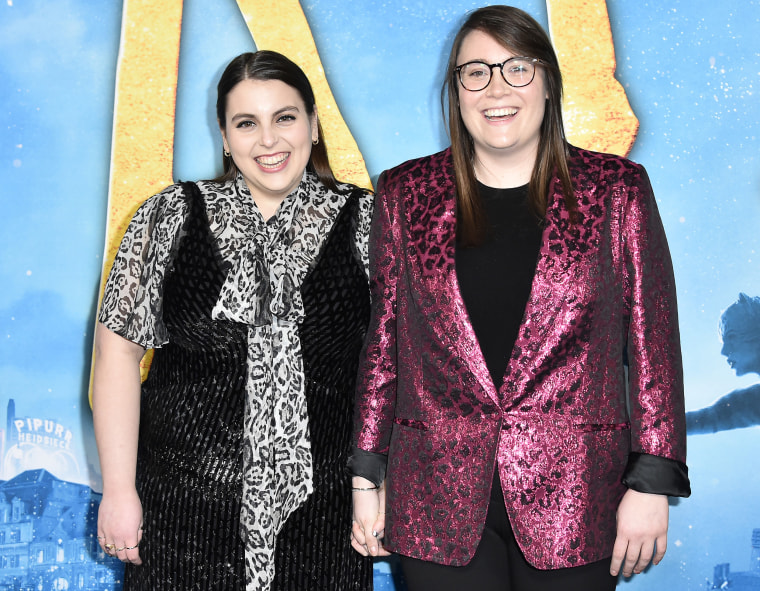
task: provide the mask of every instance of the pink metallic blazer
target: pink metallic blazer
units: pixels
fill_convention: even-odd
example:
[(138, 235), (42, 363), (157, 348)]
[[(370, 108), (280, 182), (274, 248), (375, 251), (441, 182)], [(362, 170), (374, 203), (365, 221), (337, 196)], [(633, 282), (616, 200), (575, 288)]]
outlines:
[[(390, 551), (442, 564), (461, 565), (470, 561), (482, 535), (496, 464), (514, 534), (527, 560), (541, 570), (584, 564), (610, 556), (615, 536), (615, 512), (626, 487), (621, 481), (633, 458), (654, 458), (680, 464), (686, 460), (683, 387), (674, 280), (667, 243), (644, 167), (622, 158), (571, 148), (570, 168), (578, 202), (579, 221), (571, 224), (556, 180), (550, 193), (540, 256), (520, 331), (500, 389), (494, 388), (458, 288), (454, 262), (456, 214), (454, 179), (449, 150), (404, 164), (383, 174), (380, 180), (370, 249), (373, 313), (360, 369), (356, 418), (356, 444), (359, 450), (388, 454), (386, 546)], [(629, 410), (626, 404), (626, 382), (629, 390)]]

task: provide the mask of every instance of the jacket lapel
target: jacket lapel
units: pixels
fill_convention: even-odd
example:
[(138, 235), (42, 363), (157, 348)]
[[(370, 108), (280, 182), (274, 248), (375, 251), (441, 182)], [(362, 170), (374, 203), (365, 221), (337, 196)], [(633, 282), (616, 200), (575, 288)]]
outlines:
[(406, 213), (410, 239), (409, 244), (411, 274), (419, 280), (419, 289), (415, 291), (422, 300), (429, 300), (430, 306), (421, 301), (420, 308), (435, 335), (461, 363), (463, 370), (469, 370), (476, 378), (490, 399), (482, 402), (497, 403), (497, 393), (467, 313), (455, 272), (456, 217), (456, 196), (455, 183), (449, 149), (430, 158), (430, 170), (420, 176), (422, 181), (407, 194), (408, 207)]
[(562, 342), (564, 332), (584, 329), (575, 324), (572, 309), (582, 305), (587, 294), (593, 287), (594, 263), (586, 260), (598, 244), (601, 219), (599, 215), (588, 215), (590, 206), (598, 199), (598, 170), (584, 168), (582, 156), (573, 147), (568, 161), (580, 218), (577, 222), (571, 223), (559, 180), (555, 177), (549, 197), (541, 246), (531, 290), (518, 335), (499, 394), (504, 410), (515, 407), (534, 391), (535, 385), (542, 375), (556, 365), (556, 359), (564, 353), (557, 351), (557, 345)]
[(562, 312), (568, 299), (577, 299), (589, 286), (581, 260), (598, 240), (598, 219), (587, 215), (589, 206), (599, 197), (594, 194), (598, 179), (593, 178), (600, 171), (585, 168), (581, 156), (574, 149), (569, 160), (572, 177), (576, 183), (576, 195), (581, 222), (571, 224), (558, 178), (552, 182), (539, 255), (529, 297), (517, 339), (499, 393), (495, 388), (473, 329), (460, 291), (455, 269), (456, 215), (455, 183), (449, 149), (433, 156), (428, 162), (429, 169), (419, 175), (417, 183), (409, 183), (405, 197), (406, 221), (410, 230), (408, 248), (411, 275), (419, 282), (420, 310), (436, 336), (476, 378), (490, 399), (505, 409), (519, 403), (531, 390), (531, 384), (546, 370), (555, 354), (550, 334), (561, 324), (558, 314)]

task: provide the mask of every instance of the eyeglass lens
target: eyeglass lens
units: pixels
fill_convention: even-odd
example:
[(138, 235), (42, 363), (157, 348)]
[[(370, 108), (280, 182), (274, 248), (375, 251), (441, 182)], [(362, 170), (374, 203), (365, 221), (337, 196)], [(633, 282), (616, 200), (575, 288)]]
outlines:
[[(493, 68), (499, 66), (499, 64), (490, 65), (482, 62), (470, 62), (461, 66), (459, 72), (460, 80), (465, 89), (472, 91), (482, 90), (487, 87), (491, 80)], [(532, 60), (516, 58), (512, 58), (501, 64), (500, 70), (506, 82), (514, 87), (520, 87), (528, 85), (533, 79), (535, 72), (535, 66)]]

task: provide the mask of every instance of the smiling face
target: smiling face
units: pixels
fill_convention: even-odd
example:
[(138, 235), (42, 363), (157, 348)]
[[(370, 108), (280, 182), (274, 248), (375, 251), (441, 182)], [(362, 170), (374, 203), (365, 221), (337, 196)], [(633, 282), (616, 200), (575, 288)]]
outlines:
[(310, 157), (312, 144), (318, 137), (316, 111), (310, 116), (297, 90), (280, 80), (264, 80), (246, 79), (238, 83), (227, 95), (225, 124), (221, 131), (224, 146), (242, 175), (255, 201), (263, 212), (274, 213), (277, 207), (299, 184)]
[[(500, 166), (519, 163), (525, 165), (529, 177), (536, 159), (547, 94), (542, 67), (538, 67), (533, 81), (527, 86), (515, 88), (507, 84), (498, 69), (494, 67), (490, 84), (485, 89), (475, 92), (467, 91), (457, 82), (460, 111), (463, 122), (472, 139), (476, 158), (475, 169), (479, 176), (486, 170), (496, 171)], [(490, 64), (499, 63), (516, 56), (488, 34), (479, 30), (473, 30), (463, 39), (457, 58), (457, 66), (475, 60)]]

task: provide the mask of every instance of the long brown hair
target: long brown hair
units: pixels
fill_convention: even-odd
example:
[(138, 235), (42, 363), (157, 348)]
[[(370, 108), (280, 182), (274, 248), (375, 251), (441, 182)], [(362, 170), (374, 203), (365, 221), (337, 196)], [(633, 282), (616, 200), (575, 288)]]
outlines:
[[(216, 113), (220, 128), (226, 127), (226, 117), (227, 97), (234, 87), (243, 80), (278, 80), (295, 89), (303, 100), (308, 117), (312, 117), (315, 109), (315, 98), (310, 82), (301, 68), (282, 54), (267, 50), (243, 53), (232, 60), (225, 69), (217, 86)], [(338, 189), (335, 177), (330, 165), (321, 125), (317, 120), (318, 143), (312, 146), (311, 154), (306, 169), (314, 173), (325, 186), (334, 191)], [(234, 180), (238, 173), (238, 169), (231, 157), (222, 152), (223, 174), (215, 180), (225, 182)]]
[(445, 115), (448, 102), (448, 121), (457, 190), (458, 239), (462, 245), (474, 245), (482, 241), (486, 225), (480, 202), (473, 162), (475, 154), (473, 140), (462, 119), (458, 101), (459, 83), (455, 70), (462, 42), (469, 33), (477, 30), (485, 33), (517, 55), (541, 59), (548, 97), (543, 121), (541, 125), (537, 157), (529, 185), (529, 203), (532, 211), (542, 220), (545, 216), (550, 185), (555, 174), (559, 177), (566, 205), (573, 215), (577, 207), (567, 163), (567, 148), (562, 117), (562, 79), (557, 58), (548, 35), (529, 14), (513, 6), (495, 5), (477, 9), (469, 15), (454, 39), (441, 94), (442, 108)]

